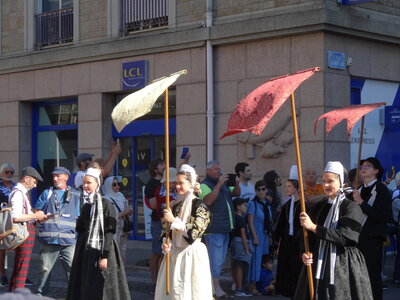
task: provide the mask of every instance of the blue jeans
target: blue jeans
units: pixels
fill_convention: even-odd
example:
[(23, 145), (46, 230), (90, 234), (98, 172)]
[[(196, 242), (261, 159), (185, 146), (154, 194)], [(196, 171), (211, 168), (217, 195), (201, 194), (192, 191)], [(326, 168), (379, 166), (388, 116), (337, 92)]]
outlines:
[(210, 261), (210, 265), (211, 273), (213, 278), (219, 278), (221, 273), (222, 267), (225, 261), (229, 240), (229, 233), (210, 233), (205, 235), (205, 238), (208, 252)]
[(62, 263), (67, 276), (67, 280), (69, 280), (69, 277), (73, 259), (75, 249), (75, 245), (65, 245), (67, 246), (59, 245), (47, 244), (41, 243), (40, 259), (40, 263), (38, 277), (36, 287), (37, 285), (37, 293), (41, 294), (48, 289), (49, 281), (50, 274), (55, 263), (58, 257), (59, 257)]

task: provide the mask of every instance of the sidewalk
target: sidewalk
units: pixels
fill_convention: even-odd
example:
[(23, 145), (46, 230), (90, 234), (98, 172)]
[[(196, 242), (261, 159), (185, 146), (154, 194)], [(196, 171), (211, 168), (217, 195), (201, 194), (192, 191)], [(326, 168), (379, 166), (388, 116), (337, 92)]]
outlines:
[[(150, 293), (152, 287), (149, 269), (147, 262), (151, 252), (151, 243), (148, 241), (137, 241), (129, 240), (127, 248), (127, 260), (125, 265), (127, 277), (132, 299), (147, 300), (151, 300), (155, 297)], [(67, 287), (67, 280), (60, 262), (56, 264), (51, 275), (50, 284), (50, 291), (46, 296), (52, 297), (56, 299), (65, 299)], [(34, 282), (36, 281), (37, 272), (39, 263), (39, 250), (38, 243), (36, 243), (33, 251), (28, 278)], [(395, 300), (400, 299), (400, 288), (394, 286), (389, 282), (385, 282), (388, 288), (384, 292), (384, 300)], [(229, 261), (227, 258), (221, 279), (222, 286), (226, 290), (230, 289), (232, 279), (231, 278), (229, 266)], [(390, 279), (393, 273), (394, 255), (388, 255), (386, 259), (385, 268), (385, 274)], [(12, 271), (14, 252), (8, 253), (8, 269), (7, 274), (9, 278)], [(246, 299), (262, 299), (266, 297), (254, 296), (252, 297), (246, 297)], [(284, 297), (268, 297), (275, 300), (289, 299)], [(6, 292), (8, 288), (0, 287), (0, 293)], [(36, 287), (28, 287), (34, 292)], [(237, 300), (243, 297), (236, 297)]]

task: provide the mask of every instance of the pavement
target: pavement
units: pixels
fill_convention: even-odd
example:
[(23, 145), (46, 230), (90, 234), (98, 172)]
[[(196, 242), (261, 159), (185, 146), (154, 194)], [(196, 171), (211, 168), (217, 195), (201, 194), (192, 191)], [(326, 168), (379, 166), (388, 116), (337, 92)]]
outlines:
[[(151, 242), (147, 241), (129, 240), (127, 244), (127, 260), (125, 265), (127, 277), (132, 299), (145, 300), (153, 300), (155, 296), (151, 294), (152, 287), (148, 263), (148, 258), (151, 252)], [(51, 275), (49, 292), (45, 296), (60, 300), (65, 299), (67, 287), (67, 280), (62, 265), (58, 262), (55, 266)], [(400, 286), (395, 286), (389, 280), (384, 282), (385, 287), (383, 300), (400, 300)], [(39, 244), (36, 242), (33, 252), (28, 277), (31, 281), (35, 282), (39, 263)], [(221, 280), (222, 287), (229, 292), (232, 283), (230, 274), (229, 259), (227, 259), (222, 273)], [(384, 274), (391, 279), (393, 273), (394, 257), (392, 254), (388, 254), (385, 263)], [(233, 299), (258, 299), (269, 298), (278, 300), (289, 299), (281, 296), (270, 297), (272, 296), (252, 296), (250, 297), (236, 297)], [(11, 276), (14, 255), (11, 251), (8, 255), (8, 265), (7, 276)], [(7, 292), (7, 288), (0, 286), (0, 293)], [(34, 293), (35, 287), (28, 286)]]

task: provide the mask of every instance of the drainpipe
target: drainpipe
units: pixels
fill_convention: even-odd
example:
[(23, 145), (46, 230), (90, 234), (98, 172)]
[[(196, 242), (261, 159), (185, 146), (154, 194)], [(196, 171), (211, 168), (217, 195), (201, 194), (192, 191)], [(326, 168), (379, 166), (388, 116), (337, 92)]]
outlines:
[[(206, 56), (207, 64), (206, 62), (207, 84), (207, 162), (214, 159), (213, 153), (214, 145), (214, 109), (213, 86), (213, 49), (210, 38), (206, 42)], [(213, 16), (213, 0), (206, 0), (206, 27), (212, 28)]]

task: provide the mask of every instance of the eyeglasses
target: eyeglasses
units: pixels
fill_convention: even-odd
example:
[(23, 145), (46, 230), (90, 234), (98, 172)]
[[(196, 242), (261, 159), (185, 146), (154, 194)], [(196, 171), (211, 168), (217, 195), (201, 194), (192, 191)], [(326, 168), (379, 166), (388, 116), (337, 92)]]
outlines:
[(267, 189), (264, 187), (260, 187), (262, 188), (258, 188), (257, 191), (264, 191)]
[(3, 172), (6, 174), (12, 175), (16, 172), (14, 170), (7, 170)]
[(362, 165), (358, 168), (361, 170), (364, 169), (368, 169), (374, 167), (371, 165)]
[(112, 185), (113, 187), (120, 186), (120, 183), (116, 182), (112, 183)]

